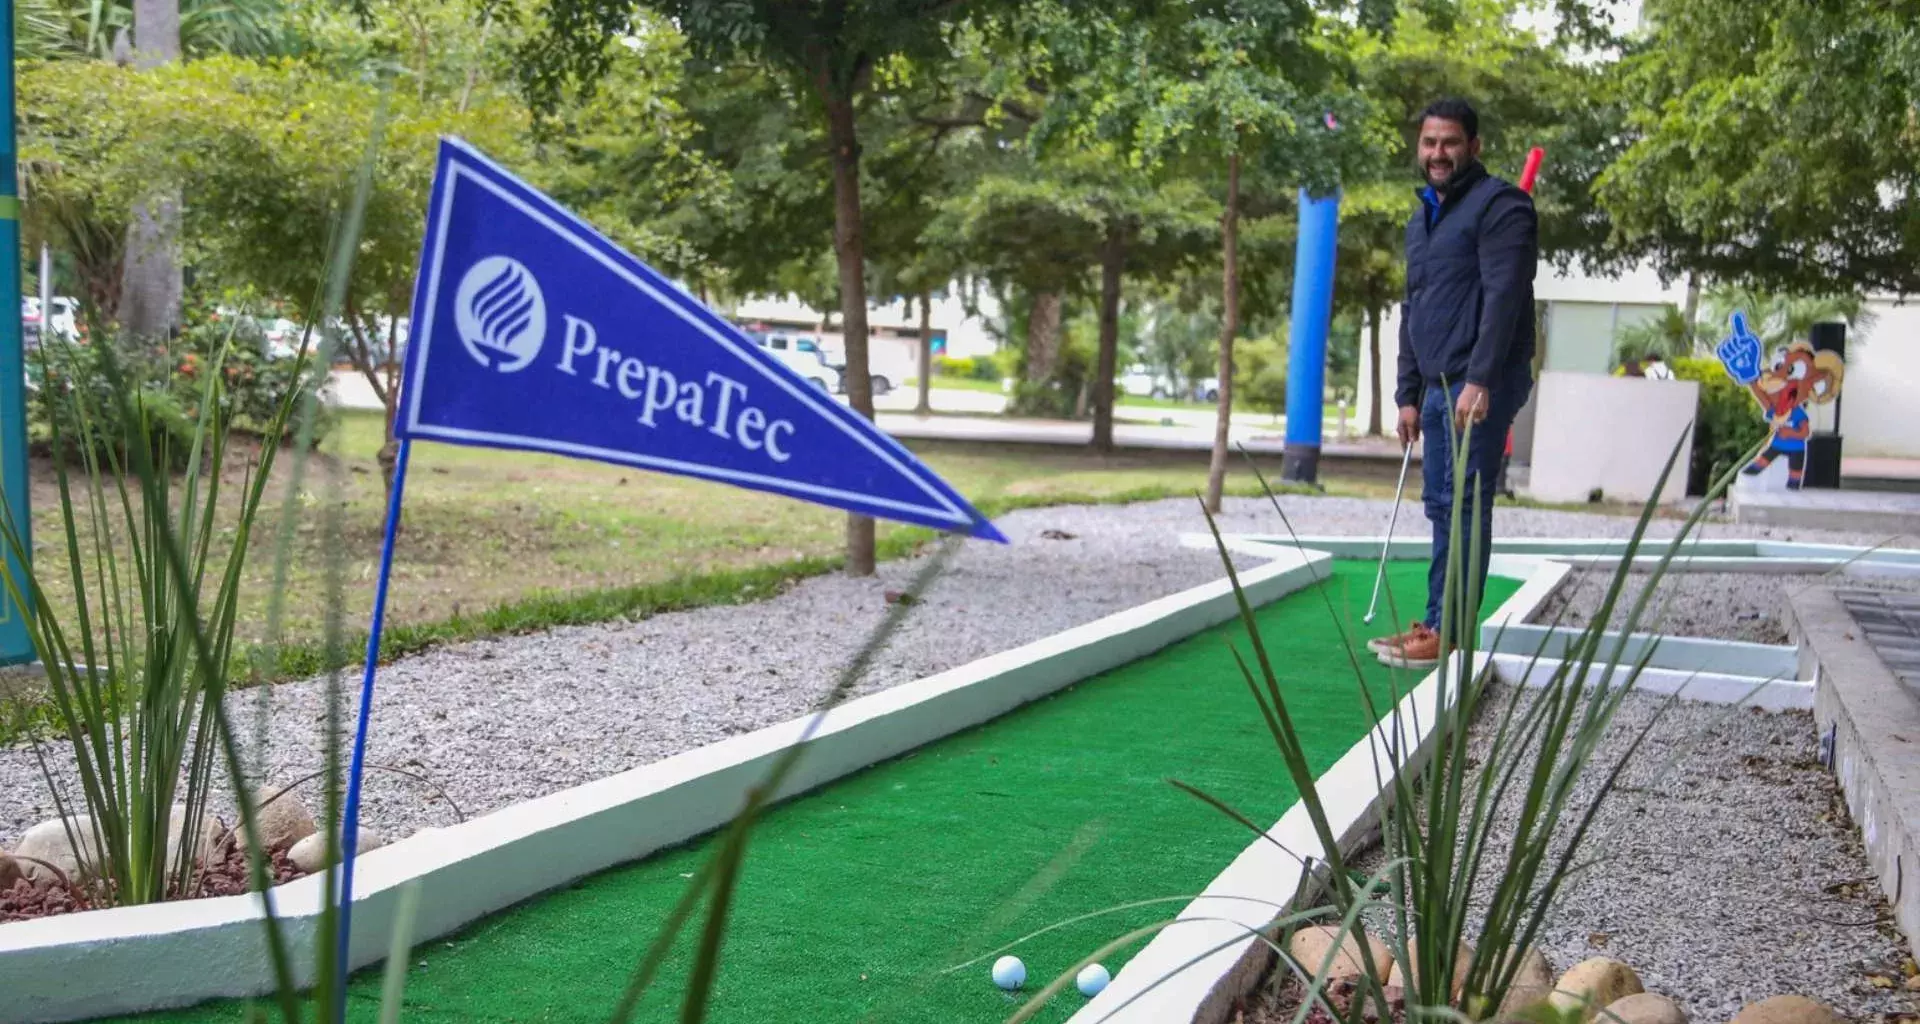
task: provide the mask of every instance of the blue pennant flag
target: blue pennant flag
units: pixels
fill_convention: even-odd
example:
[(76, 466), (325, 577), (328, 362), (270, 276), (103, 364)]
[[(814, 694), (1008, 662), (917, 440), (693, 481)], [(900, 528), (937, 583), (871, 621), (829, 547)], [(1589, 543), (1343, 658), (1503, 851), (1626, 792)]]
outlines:
[(445, 138), (440, 147), (416, 289), (396, 435), (403, 438), (538, 451), (600, 460), (767, 491), (860, 513), (1006, 542), (999, 530), (896, 440), (755, 345), (748, 336), (561, 206), (461, 141)]

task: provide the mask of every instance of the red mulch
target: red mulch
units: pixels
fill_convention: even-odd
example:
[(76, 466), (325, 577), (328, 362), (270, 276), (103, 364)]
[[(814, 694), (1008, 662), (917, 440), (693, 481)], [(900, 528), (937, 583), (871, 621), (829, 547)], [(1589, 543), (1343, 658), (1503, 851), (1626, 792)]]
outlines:
[[(96, 884), (74, 884), (54, 878), (44, 878), (34, 881), (23, 878), (0, 892), (0, 923), (52, 916), (110, 905)], [(216, 844), (215, 857), (202, 870), (185, 896), (176, 893), (172, 898), (203, 898), (244, 894), (251, 891), (247, 857), (231, 836), (222, 836)], [(270, 869), (274, 885), (300, 878), (304, 873), (287, 858), (290, 843), (269, 849)]]
[[(1271, 974), (1261, 987), (1238, 1001), (1229, 1020), (1233, 1024), (1290, 1024), (1299, 1007), (1305, 989), (1298, 980), (1290, 978), (1273, 991)], [(1348, 1009), (1357, 987), (1351, 982), (1334, 982), (1329, 989), (1326, 1000), (1343, 1012)], [(1304, 1018), (1305, 1024), (1340, 1024), (1341, 1018), (1330, 1015), (1324, 1005), (1314, 1005)], [(1392, 1002), (1391, 1024), (1404, 1024), (1406, 1017), (1396, 988), (1388, 988), (1388, 995)], [(1375, 1019), (1370, 1000), (1366, 1019)]]
[(43, 879), (37, 882), (22, 878), (15, 881), (12, 887), (0, 892), (0, 923), (50, 916), (81, 910), (92, 909), (84, 895), (53, 879)]

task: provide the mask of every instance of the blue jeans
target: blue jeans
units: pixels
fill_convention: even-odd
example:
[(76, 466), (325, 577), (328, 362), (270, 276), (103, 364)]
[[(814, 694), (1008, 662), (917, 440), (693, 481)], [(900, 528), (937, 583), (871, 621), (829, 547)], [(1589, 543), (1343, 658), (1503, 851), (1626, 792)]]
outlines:
[[(1477, 546), (1477, 564), (1463, 565), (1463, 573), (1473, 573), (1460, 581), (1460, 598), (1483, 591), (1491, 549), (1494, 498), (1506, 439), (1515, 417), (1529, 398), (1533, 384), (1530, 365), (1520, 364), (1490, 389), (1488, 414), (1483, 422), (1473, 425), (1467, 447), (1464, 481), (1468, 503), (1461, 511), (1462, 539)], [(1433, 528), (1426, 625), (1437, 630), (1441, 624), (1450, 547), (1454, 494), (1454, 447), (1458, 437), (1449, 424), (1465, 381), (1445, 387), (1430, 383), (1425, 391), (1421, 413), (1423, 448), (1423, 496), (1426, 514)], [(1469, 623), (1478, 621), (1479, 608), (1456, 608), (1456, 622)], [(1480, 512), (1476, 518), (1471, 496), (1478, 491)], [(1475, 548), (1462, 552), (1463, 562)], [(1478, 541), (1471, 540), (1477, 528)]]

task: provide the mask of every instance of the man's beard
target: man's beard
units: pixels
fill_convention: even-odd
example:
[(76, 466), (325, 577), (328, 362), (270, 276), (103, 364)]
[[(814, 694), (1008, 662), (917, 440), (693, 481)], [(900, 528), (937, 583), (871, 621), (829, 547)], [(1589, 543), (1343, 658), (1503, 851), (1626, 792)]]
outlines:
[(1438, 183), (1434, 179), (1430, 164), (1422, 164), (1421, 171), (1423, 180), (1430, 186), (1441, 192), (1449, 191), (1460, 179), (1466, 167), (1470, 166), (1470, 161), (1452, 163), (1444, 177)]

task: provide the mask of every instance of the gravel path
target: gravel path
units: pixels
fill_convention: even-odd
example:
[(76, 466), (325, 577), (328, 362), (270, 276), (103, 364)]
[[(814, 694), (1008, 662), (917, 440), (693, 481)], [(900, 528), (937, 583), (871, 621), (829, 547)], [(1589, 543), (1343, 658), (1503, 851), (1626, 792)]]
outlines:
[[(1638, 631), (1783, 645), (1790, 642), (1781, 617), (1788, 595), (1805, 587), (1832, 584), (1832, 579), (1814, 574), (1694, 573), (1671, 572), (1663, 577)], [(1538, 610), (1533, 621), (1585, 627), (1600, 607), (1614, 575), (1610, 570), (1578, 571)], [(1613, 628), (1620, 628), (1651, 574), (1630, 572), (1613, 615)], [(1844, 585), (1863, 589), (1920, 592), (1920, 578), (1849, 577)]]
[[(1747, 1003), (1780, 994), (1796, 993), (1822, 1001), (1851, 1021), (1889, 1020), (1920, 1011), (1920, 1000), (1902, 989), (1905, 945), (1871, 876), (1857, 833), (1829, 773), (1817, 760), (1817, 738), (1809, 712), (1772, 714), (1685, 702), (1668, 708), (1597, 819), (1581, 859), (1602, 855), (1608, 859), (1567, 886), (1538, 944), (1558, 973), (1591, 956), (1609, 956), (1635, 968), (1647, 990), (1671, 997), (1701, 1024), (1728, 1020)], [(1570, 806), (1587, 807), (1604, 772), (1666, 702), (1638, 695), (1626, 701)], [(1491, 733), (1489, 711), (1474, 725), (1472, 763), (1484, 763)], [(1498, 818), (1490, 847), (1496, 857), (1511, 845), (1513, 806)], [(1476, 910), (1483, 910), (1496, 871), (1489, 865), (1477, 888)], [(1377, 848), (1359, 859), (1364, 870), (1376, 871), (1383, 855)], [(1488, 708), (1502, 708), (1511, 691), (1495, 687)]]
[[(365, 788), (364, 822), (391, 839), (455, 819), (452, 803), (471, 816), (628, 769), (702, 744), (802, 715), (886, 612), (886, 591), (904, 588), (918, 559), (884, 565), (876, 579), (824, 577), (802, 582), (761, 602), (455, 645), (398, 662), (381, 670), (368, 762), (426, 774), (436, 785), (373, 771)], [(1124, 506), (1048, 508), (1015, 512), (998, 521), (1013, 544), (967, 543), (860, 684), (868, 692), (946, 669), (1220, 576), (1217, 554), (1178, 547), (1179, 532), (1205, 532), (1206, 524), (1191, 499)], [(262, 698), (269, 701), (267, 777), (281, 783), (319, 768), (325, 683), (314, 679), (236, 695), (235, 721), (251, 735)], [(0, 844), (52, 815), (51, 800), (30, 749), (0, 749)], [(1283, 507), (1301, 534), (1377, 534), (1384, 529), (1390, 503), (1355, 499), (1289, 497)], [(1499, 508), (1495, 530), (1509, 536), (1622, 537), (1632, 530), (1629, 519), (1544, 510)], [(1221, 521), (1223, 531), (1280, 531), (1280, 522), (1266, 501), (1233, 499)], [(1877, 543), (1880, 537), (1713, 525), (1705, 535)], [(1749, 576), (1739, 583), (1763, 595), (1779, 585), (1765, 576)], [(1662, 521), (1653, 531), (1670, 535), (1678, 524)], [(1412, 531), (1426, 527), (1415, 508)]]

